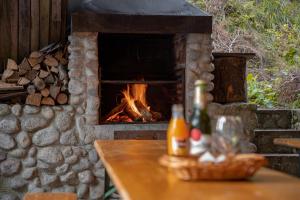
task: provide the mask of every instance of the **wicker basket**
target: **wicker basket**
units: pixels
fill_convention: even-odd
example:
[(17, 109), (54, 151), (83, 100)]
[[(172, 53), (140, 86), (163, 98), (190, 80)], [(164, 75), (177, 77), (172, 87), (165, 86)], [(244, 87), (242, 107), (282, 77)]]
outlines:
[(210, 162), (200, 163), (197, 158), (193, 157), (176, 157), (164, 155), (159, 159), (159, 163), (164, 166), (172, 169), (176, 175), (179, 179), (192, 181), (193, 180), (239, 180), (248, 178), (254, 175), (257, 170), (263, 166), (267, 164), (265, 157), (255, 154), (238, 154), (240, 155), (230, 156), (223, 162), (219, 163), (214, 163)]

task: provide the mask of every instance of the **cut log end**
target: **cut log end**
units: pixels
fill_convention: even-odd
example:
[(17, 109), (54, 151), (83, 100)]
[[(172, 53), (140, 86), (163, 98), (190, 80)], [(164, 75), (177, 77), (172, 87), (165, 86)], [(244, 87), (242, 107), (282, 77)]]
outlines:
[(10, 69), (6, 69), (3, 74), (2, 77), (2, 81), (5, 81), (9, 78), (13, 76), (14, 72), (14, 71)]
[(58, 104), (59, 103), (61, 105), (63, 105), (67, 103), (68, 101), (68, 96), (64, 93), (59, 93), (57, 96), (56, 100)]
[(40, 91), (43, 97), (48, 97), (50, 94), (50, 92), (48, 88), (45, 88)]
[(17, 64), (14, 60), (10, 59), (8, 59), (6, 69), (13, 70), (15, 71), (19, 69), (18, 68)]
[(54, 106), (55, 104), (55, 100), (54, 102), (53, 98), (49, 97), (43, 97), (41, 103), (43, 105), (47, 105)]
[(18, 85), (24, 86), (29, 84), (30, 82), (30, 80), (24, 77), (21, 77), (18, 81)]
[(34, 85), (29, 85), (27, 88), (28, 95), (29, 94), (34, 94), (36, 91), (36, 89)]
[(47, 56), (45, 60), (44, 59), (44, 63), (48, 66), (53, 67), (57, 67), (59, 63), (58, 62), (55, 58), (51, 56)]
[(51, 85), (50, 88), (50, 96), (54, 99), (56, 99), (58, 94), (60, 93), (60, 87), (59, 86)]
[(46, 86), (44, 81), (37, 76), (33, 81), (33, 82), (35, 86), (39, 91), (45, 88), (45, 86)]
[(41, 105), (41, 101), (42, 95), (40, 93), (37, 93), (33, 94), (29, 94), (26, 99), (26, 104), (30, 105), (39, 106)]
[[(30, 56), (28, 58), (24, 58), (19, 65), (12, 59), (7, 59), (6, 67), (1, 78), (2, 82), (6, 84), (5, 89), (1, 92), (3, 93), (7, 90), (11, 91), (16, 89), (16, 87), (27, 90), (28, 95), (26, 99), (26, 104), (38, 106), (43, 105), (60, 105), (67, 104), (68, 100), (68, 78), (67, 67), (65, 66), (68, 62), (67, 57), (67, 51), (62, 49), (56, 45), (56, 47), (51, 48), (47, 50), (47, 47), (43, 50), (31, 52)], [(7, 84), (13, 85), (9, 89)], [(17, 99), (11, 99), (12, 102)], [(26, 93), (24, 90), (24, 98)], [(5, 96), (6, 100), (9, 96)], [(17, 100), (22, 101), (22, 98)]]

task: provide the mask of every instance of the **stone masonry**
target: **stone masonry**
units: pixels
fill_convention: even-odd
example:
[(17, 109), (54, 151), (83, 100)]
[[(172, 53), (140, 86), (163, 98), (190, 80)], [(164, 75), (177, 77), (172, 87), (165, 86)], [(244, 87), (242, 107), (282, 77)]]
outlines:
[(70, 54), (69, 59), (69, 66), (68, 64), (70, 83), (69, 81), (70, 104), (77, 107), (77, 112), (83, 116), (87, 123), (87, 124), (94, 125), (98, 124), (99, 118), (99, 102), (100, 104), (99, 95), (99, 83), (98, 72), (99, 68), (98, 55), (98, 33), (73, 33), (69, 38), (70, 44), (68, 49)]
[(261, 129), (295, 129), (299, 130), (300, 128), (300, 109), (258, 109), (257, 114), (259, 122), (258, 128)]
[(83, 124), (80, 124), (80, 120), (76, 120), (78, 114), (75, 107), (71, 105), (55, 107), (39, 107), (15, 105), (11, 106), (0, 104), (0, 172), (1, 176), (0, 187), (1, 194), (0, 199), (21, 199), (21, 196), (26, 192), (76, 192), (80, 199), (100, 199), (103, 193), (104, 169), (101, 162), (98, 157), (91, 140), (86, 140), (85, 133), (86, 129)]
[(104, 169), (93, 146), (94, 139), (106, 139), (107, 136), (96, 133), (94, 125), (98, 123), (98, 111), (99, 105), (98, 84), (98, 56), (97, 33), (82, 33), (78, 34), (74, 33), (69, 39), (70, 41), (69, 50), (70, 54), (69, 61), (69, 88), (70, 96), (69, 105), (63, 106), (48, 107), (48, 106), (39, 107), (15, 105), (11, 106), (2, 104), (0, 106), (0, 199), (21, 199), (25, 192), (73, 192), (77, 193), (79, 199), (101, 199), (104, 188)]
[[(114, 139), (114, 130), (153, 130), (166, 129), (167, 125), (128, 125), (124, 126), (98, 125), (100, 101), (99, 90), (98, 33), (73, 33), (69, 38), (70, 44), (68, 49), (70, 54), (69, 59), (69, 90), (70, 96), (69, 105), (52, 107), (44, 106), (40, 107), (0, 104), (0, 200), (14, 200), (21, 199), (23, 194), (27, 192), (76, 192), (79, 199), (101, 199), (104, 188), (104, 168), (93, 146), (93, 142), (97, 139)], [(192, 109), (192, 105), (194, 86), (194, 81), (199, 78), (204, 79), (208, 82), (208, 93), (214, 88), (212, 81), (214, 77), (211, 73), (214, 69), (211, 55), (212, 47), (210, 34), (188, 34), (186, 44), (186, 80), (185, 84), (186, 92), (185, 96), (187, 113), (188, 117)], [(238, 105), (223, 106), (214, 103), (210, 109), (212, 114), (242, 114), (243, 121), (247, 123), (247, 139), (251, 139), (253, 130), (256, 125), (256, 117), (253, 113), (256, 108), (250, 105)], [(212, 101), (212, 95), (208, 94), (209, 100)], [(251, 150), (250, 146), (247, 151)]]
[(210, 34), (188, 34), (186, 44), (186, 67), (185, 74), (186, 78), (185, 89), (186, 93), (185, 96), (186, 112), (186, 116), (190, 116), (193, 108), (194, 84), (196, 79), (201, 79), (206, 81), (208, 85), (207, 91), (208, 93), (208, 100), (211, 101), (213, 100), (213, 96), (209, 93), (213, 90), (214, 86), (213, 82), (214, 76), (212, 73), (214, 70), (214, 66), (212, 63), (212, 40)]

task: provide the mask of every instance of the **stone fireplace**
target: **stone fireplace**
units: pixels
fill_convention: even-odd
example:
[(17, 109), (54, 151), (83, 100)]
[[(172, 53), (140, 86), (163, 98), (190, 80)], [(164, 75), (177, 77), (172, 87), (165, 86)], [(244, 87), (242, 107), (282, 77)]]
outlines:
[[(190, 115), (192, 108), (194, 81), (198, 79), (205, 79), (208, 84), (208, 97), (211, 102), (214, 98), (210, 93), (214, 87), (213, 83), (212, 44), (211, 34), (212, 30), (212, 17), (182, 0), (150, 0), (93, 0), (84, 2), (81, 7), (72, 14), (72, 31), (69, 37), (69, 84), (68, 88), (70, 95), (69, 104), (64, 106), (45, 106), (39, 107), (29, 106), (0, 104), (0, 189), (4, 188), (6, 197), (12, 199), (20, 199), (25, 192), (76, 192), (79, 199), (101, 199), (104, 188), (104, 168), (93, 146), (94, 140), (117, 139), (164, 139), (172, 103), (184, 103), (186, 118)], [(158, 112), (162, 115), (160, 119), (155, 121), (109, 122), (103, 120), (122, 100), (121, 92), (132, 84), (147, 85), (146, 99), (151, 110)], [(242, 115), (250, 135), (256, 125), (255, 107), (246, 105), (233, 105), (227, 106), (216, 105), (212, 107), (212, 113), (225, 114), (233, 113)]]
[[(158, 10), (163, 6), (161, 1), (155, 1), (155, 5), (158, 9), (130, 10), (120, 7), (112, 8), (120, 10), (112, 11), (110, 7), (103, 8), (101, 1), (88, 1), (79, 11), (72, 14), (72, 33), (69, 38), (70, 44), (69, 48), (70, 58), (69, 66), (70, 74), (70, 102), (82, 110), (85, 122), (90, 125), (96, 125), (97, 132), (102, 132), (110, 138), (114, 138), (114, 133), (118, 132), (119, 138), (122, 131), (136, 131), (134, 135), (140, 130), (142, 134), (153, 131), (165, 131), (167, 123), (170, 118), (171, 105), (175, 103), (184, 104), (187, 117), (192, 109), (193, 84), (196, 79), (205, 79), (208, 83), (208, 93), (214, 89), (212, 81), (214, 77), (211, 73), (214, 69), (211, 53), (212, 49), (211, 41), (212, 23), (212, 17), (185, 2), (179, 1), (182, 6), (176, 10)], [(107, 121), (107, 115), (122, 102), (122, 91), (134, 85), (145, 85), (147, 89), (146, 93), (147, 107), (161, 115), (160, 119), (154, 120), (147, 120), (114, 121)], [(208, 94), (210, 102), (213, 98), (212, 94)], [(137, 1), (128, 1), (134, 6)], [(135, 5), (141, 5), (141, 1)]]

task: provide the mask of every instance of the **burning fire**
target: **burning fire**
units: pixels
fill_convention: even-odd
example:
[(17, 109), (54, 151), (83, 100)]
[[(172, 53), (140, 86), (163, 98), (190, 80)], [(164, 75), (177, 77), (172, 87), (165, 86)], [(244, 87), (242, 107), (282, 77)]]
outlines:
[(123, 97), (120, 104), (117, 105), (104, 119), (105, 122), (128, 122), (141, 121), (145, 122), (156, 121), (160, 119), (162, 117), (160, 113), (152, 111), (151, 110), (149, 105), (147, 104), (146, 95), (148, 85), (146, 84), (128, 84), (126, 89), (122, 91)]
[(122, 92), (127, 103), (134, 112), (140, 116), (142, 116), (136, 105), (136, 102), (139, 101), (143, 104), (143, 106), (147, 108), (150, 112), (150, 108), (147, 104), (146, 99), (146, 95), (147, 85), (145, 84), (135, 84), (129, 85), (128, 83), (127, 88), (127, 89), (123, 91)]

